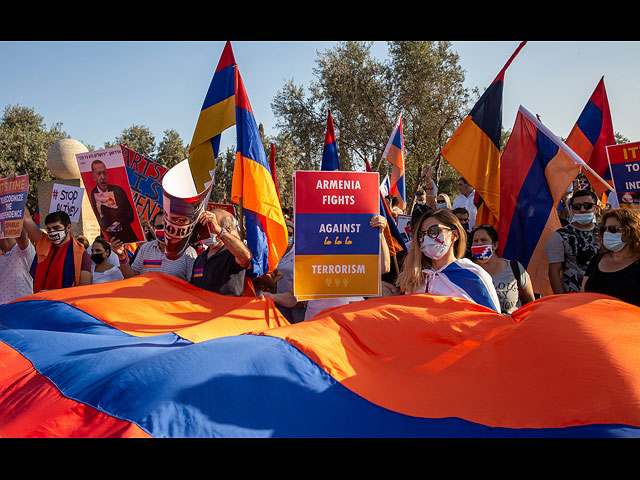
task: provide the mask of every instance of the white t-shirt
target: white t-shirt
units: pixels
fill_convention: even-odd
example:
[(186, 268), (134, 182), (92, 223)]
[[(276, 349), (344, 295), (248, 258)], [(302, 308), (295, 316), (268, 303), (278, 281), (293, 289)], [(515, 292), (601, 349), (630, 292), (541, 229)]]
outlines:
[(466, 209), (469, 214), (469, 229), (472, 229), (475, 225), (477, 212), (477, 208), (474, 203), (475, 191), (473, 189), (469, 196), (465, 197), (464, 195), (460, 194), (455, 198), (452, 204), (451, 210), (462, 207)]
[(123, 280), (124, 278), (119, 266), (113, 266), (107, 270), (103, 272), (95, 272), (95, 264), (92, 260), (91, 270), (92, 276), (92, 284), (104, 283), (112, 281)]
[(364, 297), (345, 297), (343, 298), (312, 299), (308, 301), (304, 320), (308, 320), (325, 310), (355, 302), (364, 300)]
[(0, 305), (15, 299), (28, 295), (33, 294), (33, 279), (29, 273), (31, 265), (35, 256), (35, 248), (29, 241), (27, 248), (22, 250), (17, 243), (8, 252), (3, 252), (0, 256)]

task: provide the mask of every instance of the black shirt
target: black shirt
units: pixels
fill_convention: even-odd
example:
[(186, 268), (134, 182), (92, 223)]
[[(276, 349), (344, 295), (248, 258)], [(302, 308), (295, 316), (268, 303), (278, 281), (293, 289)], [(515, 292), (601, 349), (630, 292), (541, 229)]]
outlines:
[(198, 255), (194, 263), (192, 275), (190, 283), (197, 287), (216, 293), (229, 296), (241, 296), (244, 288), (245, 268), (238, 264), (234, 256), (225, 246), (218, 251), (211, 258), (207, 258), (208, 254), (208, 249)]
[(585, 284), (585, 292), (599, 293), (609, 295), (628, 303), (640, 306), (640, 261), (637, 261), (622, 269), (614, 272), (604, 272), (599, 269), (598, 265), (602, 257), (602, 253), (594, 256), (588, 266), (585, 274), (588, 278)]

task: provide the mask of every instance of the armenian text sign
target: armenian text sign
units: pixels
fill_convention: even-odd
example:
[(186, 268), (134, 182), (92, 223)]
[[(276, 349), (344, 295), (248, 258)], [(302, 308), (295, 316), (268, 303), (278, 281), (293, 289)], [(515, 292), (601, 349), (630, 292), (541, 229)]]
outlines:
[(28, 175), (17, 176), (12, 180), (5, 178), (0, 179), (0, 239), (9, 238), (15, 238), (19, 237), (22, 231), (22, 227), (29, 186), (29, 182)]
[(378, 172), (296, 171), (294, 175), (294, 204), (295, 220), (294, 247), (295, 251), (294, 268), (294, 294), (299, 301), (322, 298), (361, 296), (369, 297), (381, 295), (380, 270), (380, 230), (369, 225), (371, 218), (380, 213)]

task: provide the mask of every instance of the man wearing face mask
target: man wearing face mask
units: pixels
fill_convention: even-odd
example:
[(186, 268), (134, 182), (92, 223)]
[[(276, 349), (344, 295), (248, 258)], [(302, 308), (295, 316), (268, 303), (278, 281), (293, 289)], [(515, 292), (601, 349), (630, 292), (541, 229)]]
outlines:
[(164, 220), (163, 212), (158, 212), (151, 221), (151, 228), (155, 239), (142, 244), (137, 251), (133, 262), (129, 265), (128, 257), (125, 251), (123, 242), (115, 238), (111, 244), (111, 250), (117, 254), (121, 270), (125, 279), (133, 276), (153, 272), (158, 272), (174, 276), (188, 282), (191, 277), (192, 268), (196, 257), (196, 252), (190, 245), (178, 260), (167, 259), (165, 255)]
[(45, 217), (46, 235), (37, 227), (29, 215), (25, 215), (23, 224), (31, 240), (35, 245), (36, 255), (31, 266), (30, 272), (33, 279), (33, 292), (64, 288), (81, 285), (88, 285), (92, 283), (91, 266), (91, 259), (85, 248), (71, 234), (71, 220), (66, 212), (55, 211), (50, 213)]
[(232, 296), (241, 296), (244, 288), (245, 272), (251, 261), (251, 253), (240, 237), (238, 230), (238, 224), (235, 218), (231, 213), (221, 209), (215, 209), (211, 211), (204, 211), (198, 221), (208, 227), (211, 237), (202, 242), (208, 248), (198, 255), (193, 265), (193, 269), (190, 281), (194, 286), (223, 295)]
[(554, 294), (579, 292), (588, 265), (593, 256), (597, 254), (599, 249), (598, 236), (596, 225), (596, 215), (598, 208), (598, 201), (596, 195), (590, 190), (577, 190), (568, 202), (571, 219), (569, 224), (559, 229), (551, 235), (546, 246), (546, 253), (549, 265), (549, 279)]

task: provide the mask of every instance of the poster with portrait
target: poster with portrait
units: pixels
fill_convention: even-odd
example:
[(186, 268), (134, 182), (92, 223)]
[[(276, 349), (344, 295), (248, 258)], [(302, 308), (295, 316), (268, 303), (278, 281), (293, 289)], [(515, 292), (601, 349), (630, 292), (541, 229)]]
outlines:
[(123, 155), (120, 147), (111, 148), (76, 154), (80, 172), (90, 202), (103, 234), (107, 240), (112, 241), (115, 237), (126, 244), (140, 242), (145, 240), (141, 224), (135, 209)]
[(381, 295), (380, 245), (381, 239), (380, 230), (369, 225), (371, 218), (379, 213), (380, 205), (378, 172), (314, 171), (297, 171), (294, 175), (294, 209), (296, 229), (294, 235), (294, 294), (299, 301), (312, 299), (360, 296), (372, 297)]

